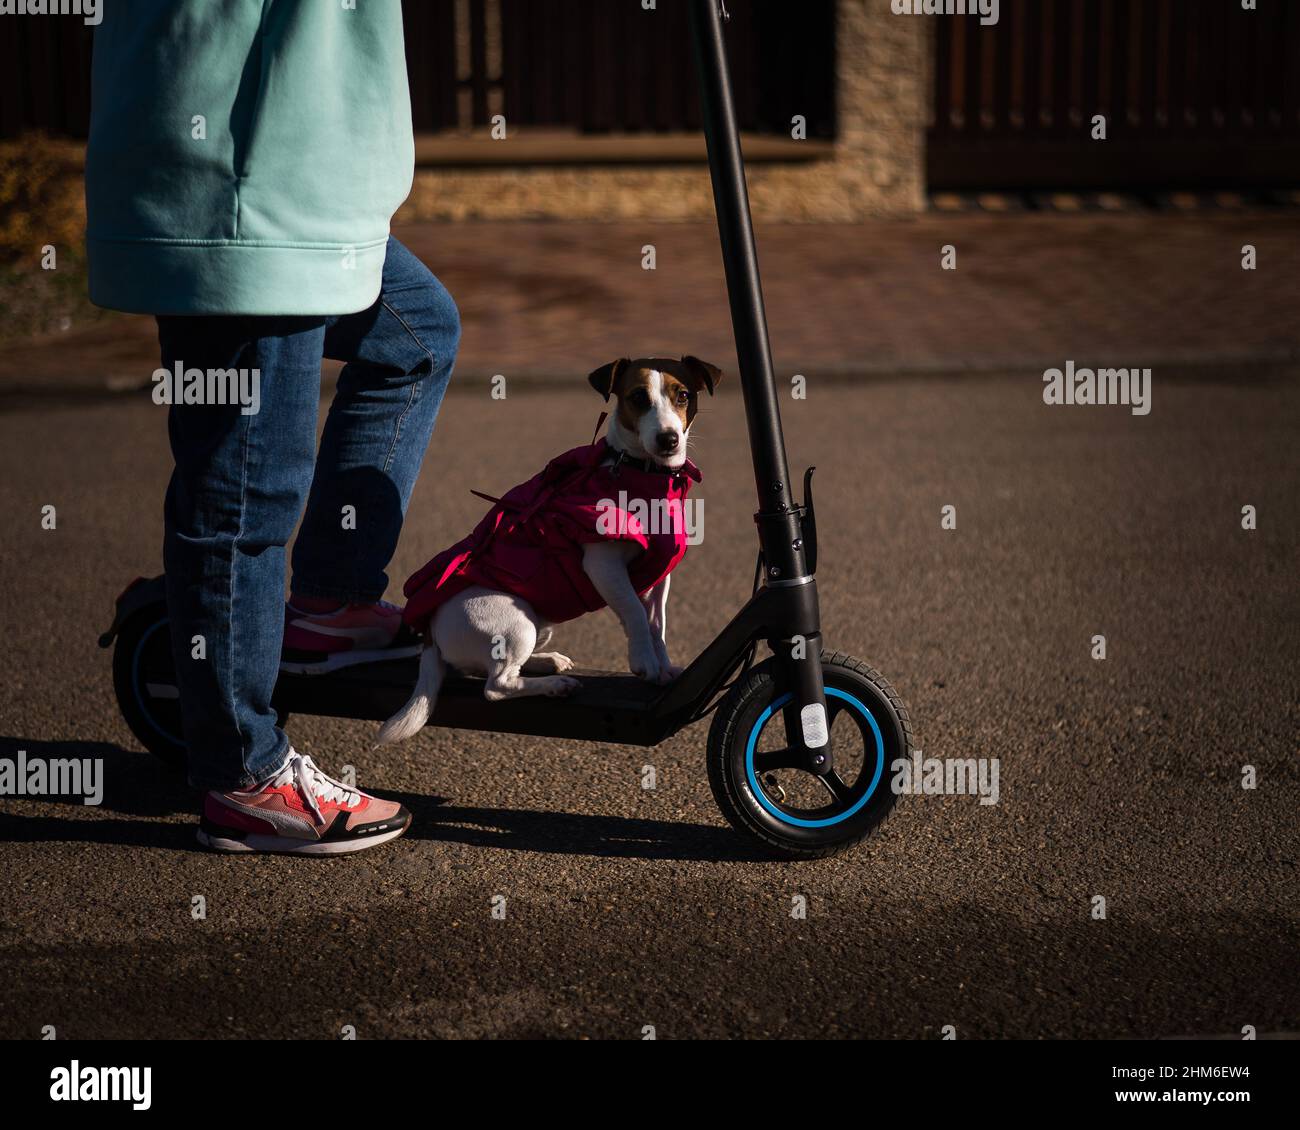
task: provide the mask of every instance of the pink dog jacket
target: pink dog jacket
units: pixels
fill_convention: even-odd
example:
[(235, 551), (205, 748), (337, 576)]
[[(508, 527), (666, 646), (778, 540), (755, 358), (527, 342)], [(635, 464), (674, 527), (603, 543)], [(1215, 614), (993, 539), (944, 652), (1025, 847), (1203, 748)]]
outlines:
[(685, 555), (687, 543), (684, 503), (692, 481), (701, 481), (700, 470), (689, 460), (677, 471), (646, 470), (634, 464), (600, 465), (610, 451), (604, 438), (591, 445), (575, 448), (553, 459), (541, 472), (501, 497), (469, 536), (442, 552), (406, 581), (404, 620), (422, 633), (439, 606), (461, 590), (478, 585), (513, 594), (527, 601), (542, 620), (556, 625), (606, 606), (582, 568), (582, 546), (602, 540), (631, 540), (644, 551), (629, 564), (629, 576), (635, 590), (644, 594), (675, 568)]

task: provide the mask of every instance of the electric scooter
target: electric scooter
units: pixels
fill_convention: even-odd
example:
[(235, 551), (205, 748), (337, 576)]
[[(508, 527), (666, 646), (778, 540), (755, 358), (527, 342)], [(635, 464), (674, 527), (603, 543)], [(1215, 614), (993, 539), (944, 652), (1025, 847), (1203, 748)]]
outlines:
[[(896, 798), (889, 781), (892, 762), (912, 755), (910, 716), (893, 688), (868, 665), (843, 653), (823, 651), (816, 582), (817, 547), (811, 466), (804, 475), (801, 504), (792, 495), (723, 31), (727, 12), (719, 0), (691, 0), (693, 37), (702, 90), (703, 119), (758, 499), (756, 522), (759, 545), (752, 597), (720, 633), (673, 681), (663, 687), (626, 674), (572, 672), (582, 684), (569, 698), (528, 697), (489, 703), (483, 698), (483, 679), (448, 673), (429, 725), (651, 747), (712, 713), (706, 768), (716, 801), (727, 820), (765, 853), (793, 859), (832, 855), (866, 838), (888, 814)], [(149, 751), (180, 768), (185, 754), (163, 578), (138, 579), (118, 598), (114, 623), (98, 642), (115, 647), (113, 668), (117, 702), (130, 729)], [(406, 703), (416, 678), (416, 658), (355, 666), (319, 676), (281, 674), (273, 701), (283, 722), (291, 712), (380, 721)], [(760, 643), (771, 653), (755, 663)]]

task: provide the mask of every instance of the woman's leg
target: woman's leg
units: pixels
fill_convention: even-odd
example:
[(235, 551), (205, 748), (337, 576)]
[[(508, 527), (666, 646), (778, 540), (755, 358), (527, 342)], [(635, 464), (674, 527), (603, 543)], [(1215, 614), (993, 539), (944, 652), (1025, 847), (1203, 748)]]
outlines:
[(180, 404), (170, 408), (169, 434), (176, 465), (166, 495), (164, 551), (168, 604), (192, 784), (218, 790), (247, 787), (279, 769), (288, 753), (288, 739), (277, 726), (271, 698), (278, 674), (282, 634), (285, 551), (309, 488), (314, 460), (321, 360), (326, 328), (325, 318), (161, 317), (158, 321), (164, 368), (256, 371), (260, 401), (255, 412), (245, 413), (238, 404)]
[(395, 551), (404, 516), (453, 367), (460, 336), (459, 316), (451, 295), (425, 266), (396, 240), (390, 238), (379, 299), (365, 312), (332, 319), (325, 335), (325, 356), (345, 362), (326, 423), (306, 512), (292, 555), (292, 594), (321, 608), (321, 602), (370, 603), (381, 599), (389, 582), (385, 571)]

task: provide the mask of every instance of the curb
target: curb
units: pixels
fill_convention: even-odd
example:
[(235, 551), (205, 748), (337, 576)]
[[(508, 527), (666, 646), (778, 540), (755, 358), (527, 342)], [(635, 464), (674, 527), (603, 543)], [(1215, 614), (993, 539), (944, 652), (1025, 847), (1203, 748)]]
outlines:
[[(836, 385), (887, 382), (901, 380), (941, 380), (987, 378), (1024, 373), (1040, 374), (1065, 363), (1065, 355), (1050, 357), (994, 357), (967, 361), (940, 359), (917, 362), (891, 362), (877, 359), (806, 366), (803, 373), (809, 380)], [(1300, 347), (1267, 351), (1218, 351), (1210, 353), (1187, 350), (1125, 356), (1122, 348), (1095, 351), (1127, 362), (1127, 367), (1165, 369), (1165, 377), (1195, 383), (1221, 377), (1227, 369), (1233, 378), (1258, 383), (1299, 378), (1300, 372), (1288, 373), (1289, 369), (1300, 369)], [(146, 396), (153, 386), (152, 381), (114, 375), (54, 385), (49, 383), (0, 385), (0, 413), (22, 409), (53, 408), (69, 404), (121, 401)], [(579, 381), (579, 367), (564, 373), (551, 369), (528, 369), (506, 373), (509, 384), (527, 389), (560, 386)], [(456, 372), (448, 389), (449, 395), (489, 383), (497, 374), (474, 369)], [(330, 365), (322, 375), (322, 391), (336, 387), (338, 366)]]

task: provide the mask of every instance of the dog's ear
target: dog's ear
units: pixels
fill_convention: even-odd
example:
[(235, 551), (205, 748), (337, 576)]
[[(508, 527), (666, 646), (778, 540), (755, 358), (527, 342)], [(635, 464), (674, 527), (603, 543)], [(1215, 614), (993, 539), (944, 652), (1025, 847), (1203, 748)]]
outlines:
[(701, 360), (691, 355), (681, 357), (680, 362), (684, 368), (690, 380), (693, 390), (698, 392), (701, 387), (705, 387), (709, 395), (713, 396), (715, 385), (722, 379), (722, 371), (717, 367)]
[(597, 392), (601, 394), (604, 400), (608, 401), (616, 381), (624, 366), (630, 363), (629, 358), (621, 358), (599, 368), (588, 375), (588, 381)]

